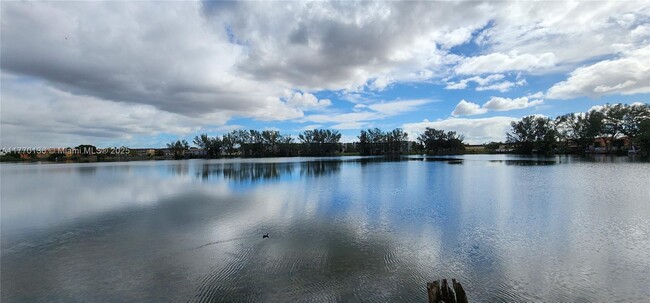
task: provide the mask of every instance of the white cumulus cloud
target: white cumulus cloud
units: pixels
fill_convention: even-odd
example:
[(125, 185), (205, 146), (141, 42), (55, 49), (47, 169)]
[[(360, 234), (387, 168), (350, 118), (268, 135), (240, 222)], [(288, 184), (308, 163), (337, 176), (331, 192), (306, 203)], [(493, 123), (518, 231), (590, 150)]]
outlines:
[(480, 144), (495, 141), (504, 141), (506, 132), (509, 130), (511, 122), (517, 120), (516, 118), (500, 116), (495, 117), (471, 119), (467, 118), (451, 118), (435, 121), (426, 121), (414, 123), (405, 123), (402, 127), (408, 134), (410, 138), (415, 138), (424, 131), (426, 127), (430, 127), (447, 131), (455, 131), (465, 136), (465, 142), (472, 144)]
[(495, 97), (491, 97), (483, 106), (484, 109), (495, 111), (506, 111), (526, 108), (542, 104), (544, 100), (534, 99), (536, 100), (531, 100), (527, 97), (514, 98), (514, 99), (509, 98)]
[(601, 61), (589, 66), (579, 68), (573, 71), (567, 80), (557, 83), (550, 88), (546, 94), (548, 98), (555, 99), (568, 99), (583, 96), (597, 98), (604, 95), (617, 94), (621, 94), (625, 95), (650, 92), (650, 45), (646, 47), (623, 54), (620, 58), (616, 59)]
[(484, 86), (480, 86), (475, 89), (478, 91), (496, 90), (502, 92), (506, 92), (510, 90), (511, 88), (526, 85), (527, 83), (525, 79), (521, 79), (521, 80), (514, 82), (509, 81), (505, 81), (498, 83), (493, 84)]
[(517, 54), (515, 51), (508, 54), (500, 53), (493, 53), (486, 55), (466, 58), (461, 61), (455, 69), (458, 74), (472, 74), (497, 73), (511, 71), (527, 71), (550, 68), (556, 64), (556, 58), (554, 54), (549, 52), (538, 54)]
[(327, 107), (331, 105), (331, 100), (327, 99), (318, 99), (317, 97), (310, 93), (295, 92), (288, 97), (287, 96), (286, 102), (289, 106), (301, 109), (314, 109), (323, 108)]
[(475, 103), (469, 102), (463, 99), (457, 105), (451, 114), (452, 116), (469, 115), (475, 115), (487, 113), (489, 111), (507, 111), (527, 108), (543, 104), (544, 101), (540, 99), (530, 99), (531, 96), (539, 96), (539, 92), (530, 96), (516, 98), (492, 97), (485, 103), (481, 106)]
[(451, 116), (468, 115), (476, 115), (486, 113), (488, 110), (475, 103), (469, 102), (463, 99), (457, 105), (451, 114), (453, 115)]
[(354, 107), (356, 111), (347, 113), (309, 114), (299, 120), (302, 122), (309, 122), (322, 124), (325, 123), (333, 123), (332, 128), (339, 129), (358, 129), (364, 127), (374, 120), (379, 120), (417, 110), (422, 106), (435, 101), (428, 99), (416, 99), (412, 100), (398, 100), (368, 104), (358, 104)]
[(447, 82), (447, 87), (446, 85), (445, 89), (455, 90), (453, 89), (463, 89), (467, 88), (467, 87), (470, 82), (474, 82), (481, 86), (489, 84), (502, 79), (505, 77), (503, 74), (492, 74), (494, 75), (489, 75), (485, 77), (476, 76), (468, 78), (462, 79), (458, 82)]
[[(58, 138), (82, 138), (89, 141), (103, 142), (142, 135), (151, 138), (162, 132), (183, 135), (198, 128), (226, 128), (228, 121), (237, 118), (270, 121), (295, 121), (324, 120), (310, 123), (343, 127), (364, 126), (398, 112), (415, 110), (425, 105), (416, 101), (386, 104), (364, 100), (364, 93), (370, 92), (374, 99), (383, 99), (382, 92), (400, 84), (415, 85), (445, 82), (447, 89), (463, 89), (475, 84), (477, 90), (507, 91), (526, 84), (521, 78), (505, 79), (510, 72), (519, 72), (524, 76), (573, 71), (567, 79), (548, 90), (549, 97), (561, 99), (583, 96), (648, 93), (648, 50), (650, 5), (647, 1), (571, 2), (492, 2), (292, 1), (269, 2), (229, 1), (171, 1), (83, 2), (1, 1), (0, 6), (0, 66), (3, 79), (1, 92), (3, 144), (13, 142), (38, 144), (46, 133)], [(317, 99), (322, 90), (368, 106), (346, 112), (336, 105), (337, 100)], [(469, 56), (452, 50), (453, 46), (476, 42), (476, 55)], [(90, 129), (67, 117), (95, 117), (99, 122)], [(102, 113), (115, 113), (115, 120), (128, 127), (109, 126), (110, 116)], [(67, 111), (65, 115), (45, 115), (42, 109)], [(328, 110), (327, 117), (312, 114), (314, 110)], [(39, 120), (35, 127), (27, 125), (33, 118)], [(131, 121), (128, 112), (141, 121)], [(99, 113), (88, 113), (93, 106)], [(24, 104), (37, 109), (31, 112)]]
[(399, 100), (395, 101), (387, 102), (376, 103), (368, 105), (368, 108), (377, 112), (388, 115), (394, 115), (406, 112), (414, 111), (421, 106), (432, 102), (432, 100), (426, 99), (416, 99), (412, 100)]

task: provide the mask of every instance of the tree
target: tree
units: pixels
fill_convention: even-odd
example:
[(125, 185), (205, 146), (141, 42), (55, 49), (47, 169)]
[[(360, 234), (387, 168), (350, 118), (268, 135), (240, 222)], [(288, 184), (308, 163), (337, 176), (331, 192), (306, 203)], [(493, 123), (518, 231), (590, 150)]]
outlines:
[(292, 156), (296, 153), (293, 147), (297, 145), (295, 144), (294, 143), (294, 138), (289, 135), (285, 136), (281, 136), (278, 141), (279, 141), (279, 148), (278, 152), (279, 156)]
[(222, 137), (222, 146), (223, 152), (230, 156), (236, 152), (237, 151), (235, 147), (236, 142), (234, 137), (233, 137), (232, 133), (228, 133), (230, 134), (224, 134)]
[(375, 129), (368, 129), (368, 138), (370, 142), (371, 148), (371, 153), (376, 155), (384, 153), (386, 150), (385, 146), (386, 138), (385, 134), (378, 128), (373, 128)]
[(491, 151), (495, 151), (499, 149), (501, 147), (502, 143), (500, 142), (496, 142), (492, 141), (492, 142), (485, 144), (485, 149)]
[(278, 131), (272, 130), (266, 130), (262, 131), (261, 135), (265, 149), (265, 154), (273, 156), (277, 155), (278, 149), (278, 145), (282, 137)]
[(189, 150), (189, 143), (185, 140), (177, 140), (177, 141), (169, 143), (167, 143), (167, 147), (173, 154), (175, 159), (179, 159), (182, 155), (184, 155), (185, 151)]
[(434, 152), (432, 153), (437, 154), (442, 144), (441, 145), (444, 135), (444, 130), (435, 130), (437, 129), (427, 127), (423, 133), (418, 136), (418, 141), (423, 145), (426, 152), (429, 153)]
[(318, 129), (313, 130), (307, 130), (300, 134), (299, 134), (298, 138), (303, 145), (303, 153), (306, 155), (315, 156), (330, 155), (335, 153), (338, 149), (339, 141), (342, 135), (337, 131)]
[(639, 124), (639, 132), (637, 136), (635, 138), (635, 144), (639, 145), (642, 151), (643, 151), (647, 154), (645, 155), (650, 155), (649, 150), (650, 152), (650, 119), (645, 119), (647, 120), (642, 120)]
[(359, 143), (359, 151), (360, 155), (370, 155), (371, 153), (371, 146), (370, 141), (368, 137), (368, 132), (364, 130), (362, 130), (361, 129), (359, 137), (358, 135)]
[(200, 148), (206, 150), (208, 156), (213, 158), (218, 157), (221, 153), (222, 145), (222, 140), (218, 137), (210, 137), (206, 134), (202, 134), (194, 138), (193, 143)]
[(264, 141), (262, 135), (262, 133), (256, 130), (249, 130), (249, 136), (250, 140), (248, 146), (247, 146), (249, 151), (247, 155), (255, 157), (260, 157), (264, 155)]
[(234, 130), (230, 133), (233, 143), (233, 149), (239, 152), (240, 156), (250, 156), (250, 145), (252, 142), (251, 137), (248, 131), (242, 130)]
[(388, 149), (390, 153), (399, 154), (402, 152), (403, 145), (408, 139), (408, 134), (400, 128), (396, 128), (389, 132), (385, 136), (387, 139)]
[(608, 138), (606, 142), (608, 151), (611, 152), (611, 148), (614, 141), (618, 136), (623, 134), (624, 128), (624, 120), (629, 111), (628, 107), (624, 105), (619, 103), (619, 104), (610, 105), (610, 104), (605, 105), (601, 110), (604, 116), (601, 132), (604, 136)]
[(436, 129), (427, 127), (423, 133), (419, 135), (417, 140), (423, 145), (426, 152), (429, 153), (437, 154), (442, 151), (447, 152), (457, 152), (465, 149), (463, 144), (464, 136), (458, 134), (454, 131), (445, 132), (444, 130), (436, 130)]
[(641, 124), (645, 121), (650, 120), (650, 105), (646, 104), (633, 104), (628, 107), (623, 117), (622, 124), (622, 133), (630, 138), (634, 138), (641, 134)]
[(407, 140), (408, 136), (401, 128), (397, 128), (391, 131), (385, 133), (378, 128), (363, 130), (360, 131), (359, 140), (359, 153), (362, 155), (396, 154), (401, 153), (404, 144)]
[(549, 153), (553, 151), (553, 147), (556, 141), (556, 132), (554, 128), (553, 123), (549, 117), (528, 116), (519, 121), (513, 121), (511, 124), (511, 131), (506, 134), (508, 144), (509, 143), (514, 143), (518, 152), (528, 154), (535, 152), (543, 154)]
[(602, 112), (596, 110), (592, 110), (586, 113), (571, 113), (559, 116), (555, 119), (555, 127), (559, 139), (563, 141), (564, 145), (568, 146), (569, 142), (574, 142), (577, 146), (579, 152), (583, 152), (589, 145), (593, 143), (594, 139), (600, 135), (602, 129), (604, 116)]

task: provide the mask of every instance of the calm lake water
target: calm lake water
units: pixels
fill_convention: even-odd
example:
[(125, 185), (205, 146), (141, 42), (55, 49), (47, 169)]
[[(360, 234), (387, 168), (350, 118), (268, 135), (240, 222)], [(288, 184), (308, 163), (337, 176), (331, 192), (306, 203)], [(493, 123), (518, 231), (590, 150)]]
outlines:
[(306, 158), (70, 164), (1, 164), (1, 301), (121, 302), (302, 301), (333, 301), (426, 302), (426, 282), (446, 277), (461, 280), (471, 302), (571, 302), (608, 301), (647, 302), (650, 292), (650, 163), (633, 163), (629, 158), (528, 158), (498, 155), (479, 155), (448, 159), (414, 157), (397, 162), (349, 157), (325, 159)]

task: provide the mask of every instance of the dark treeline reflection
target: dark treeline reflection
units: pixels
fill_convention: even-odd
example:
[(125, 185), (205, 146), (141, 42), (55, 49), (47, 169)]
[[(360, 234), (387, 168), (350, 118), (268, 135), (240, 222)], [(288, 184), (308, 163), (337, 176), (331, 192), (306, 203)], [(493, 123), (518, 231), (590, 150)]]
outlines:
[[(241, 162), (237, 163), (205, 163), (195, 167), (194, 172), (195, 176), (205, 181), (209, 180), (222, 179), (236, 181), (259, 181), (280, 179), (280, 178), (294, 175), (315, 177), (334, 174), (339, 172), (343, 163), (356, 164), (363, 166), (386, 162), (419, 161), (446, 162), (450, 164), (463, 164), (463, 159), (446, 157), (415, 157), (387, 156), (385, 157), (368, 157), (342, 160), (338, 159), (316, 161), (298, 162), (272, 163)], [(170, 165), (170, 172), (175, 175), (186, 175), (190, 169), (190, 166), (186, 164)], [(519, 165), (540, 165), (535, 163), (528, 163), (528, 160), (521, 160)], [(517, 164), (509, 162), (505, 164)]]
[(300, 172), (301, 176), (314, 176), (329, 175), (337, 172), (340, 170), (341, 162), (339, 161), (318, 161), (314, 162), (305, 162), (301, 163), (301, 170)]
[(331, 174), (339, 171), (341, 166), (341, 161), (315, 161), (311, 162), (275, 163), (207, 163), (198, 167), (195, 175), (203, 180), (210, 180), (216, 178), (221, 178), (234, 181), (254, 181), (279, 179), (285, 176), (290, 176), (297, 172), (301, 176), (318, 176)]
[(550, 160), (491, 160), (488, 162), (495, 163), (502, 163), (507, 165), (522, 166), (536, 166), (553, 165), (557, 163), (556, 161)]
[(222, 178), (237, 181), (249, 181), (278, 179), (283, 175), (290, 175), (294, 170), (293, 163), (229, 163), (227, 164), (205, 164), (201, 166), (197, 173), (203, 180), (208, 180), (214, 178)]
[(607, 157), (483, 155), (411, 156), (393, 158), (359, 157), (199, 160), (113, 163), (31, 164), (2, 164), (0, 171), (0, 302), (426, 302), (426, 282), (442, 278), (456, 278), (462, 282), (471, 302), (646, 302), (650, 295), (648, 270), (650, 257), (650, 189), (646, 184), (650, 177), (650, 163), (640, 163), (632, 157)]
[(180, 176), (187, 175), (189, 171), (189, 167), (188, 163), (174, 163), (176, 164), (169, 165), (168, 168), (169, 172), (173, 175), (178, 175)]

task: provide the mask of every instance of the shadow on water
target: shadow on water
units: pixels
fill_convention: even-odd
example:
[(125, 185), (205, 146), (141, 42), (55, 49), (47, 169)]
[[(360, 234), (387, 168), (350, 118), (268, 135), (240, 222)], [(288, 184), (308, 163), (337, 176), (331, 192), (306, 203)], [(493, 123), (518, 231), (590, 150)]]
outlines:
[(179, 162), (168, 165), (169, 172), (174, 175), (181, 176), (187, 175), (189, 171), (189, 166), (187, 162)]
[(304, 162), (300, 164), (301, 169), (300, 176), (317, 176), (330, 175), (339, 172), (341, 165), (341, 161), (316, 161), (312, 162)]
[(84, 175), (94, 175), (97, 171), (97, 167), (95, 166), (82, 166), (80, 167), (77, 168), (78, 172)]
[(521, 166), (540, 166), (553, 165), (557, 164), (557, 162), (552, 160), (521, 160), (517, 159), (519, 160), (489, 160), (490, 163), (502, 163), (506, 165)]
[[(302, 221), (291, 227), (292, 232), (287, 230), (267, 240), (260, 239), (238, 242), (234, 252), (226, 263), (215, 267), (198, 280), (194, 298), (191, 302), (208, 302), (257, 301), (268, 302), (283, 301), (288, 302), (301, 300), (307, 296), (315, 301), (356, 301), (363, 300), (388, 302), (409, 301), (426, 301), (426, 293), (418, 283), (405, 283), (415, 277), (424, 283), (429, 277), (420, 276), (411, 264), (397, 257), (394, 246), (386, 235), (368, 235), (366, 239), (360, 239), (357, 231), (352, 228), (327, 222)], [(386, 291), (388, 289), (395, 289), (395, 284), (399, 285), (400, 292)], [(206, 247), (203, 249), (219, 249)]]
[(593, 154), (589, 155), (580, 156), (579, 160), (584, 162), (597, 163), (627, 163), (631, 162), (646, 163), (650, 162), (650, 157), (634, 156), (620, 156), (601, 154)]
[(399, 156), (371, 156), (348, 159), (336, 158), (311, 161), (279, 162), (241, 162), (223, 163), (205, 162), (192, 166), (189, 162), (177, 163), (168, 166), (168, 173), (177, 176), (184, 176), (188, 174), (192, 174), (197, 178), (205, 181), (222, 179), (237, 182), (252, 182), (278, 180), (286, 176), (317, 177), (331, 175), (339, 173), (342, 165), (351, 163), (363, 166), (389, 162), (417, 161), (438, 162), (445, 162), (449, 164), (463, 164), (464, 159), (448, 157), (435, 157), (429, 156), (421, 157)]
[(206, 163), (198, 167), (196, 172), (196, 176), (205, 181), (215, 178), (220, 178), (237, 182), (249, 182), (275, 180), (279, 179), (285, 176), (290, 176), (297, 172), (302, 176), (318, 176), (329, 175), (338, 172), (341, 166), (341, 161), (329, 160), (331, 161), (317, 161), (286, 163)]
[[(204, 181), (216, 179), (222, 179), (237, 182), (252, 182), (278, 180), (284, 177), (295, 175), (302, 177), (306, 176), (311, 177), (317, 177), (331, 175), (339, 173), (342, 165), (348, 163), (358, 164), (362, 166), (378, 164), (378, 163), (412, 161), (446, 162), (450, 164), (463, 164), (464, 159), (445, 157), (412, 157), (394, 156), (392, 157), (368, 157), (349, 159), (333, 159), (310, 161), (275, 163), (262, 163), (250, 162), (228, 163), (205, 163), (198, 165), (194, 170), (194, 175), (198, 178)], [(187, 174), (190, 169), (187, 165), (177, 164), (169, 167), (172, 174), (182, 176)]]
[(447, 164), (454, 165), (463, 165), (465, 159), (452, 157), (428, 156), (407, 156), (402, 158), (402, 161), (413, 161), (434, 162), (446, 162)]

